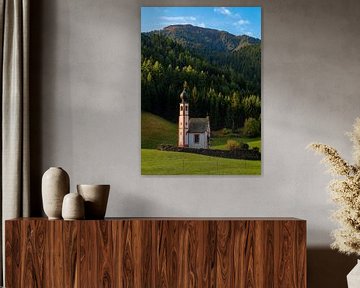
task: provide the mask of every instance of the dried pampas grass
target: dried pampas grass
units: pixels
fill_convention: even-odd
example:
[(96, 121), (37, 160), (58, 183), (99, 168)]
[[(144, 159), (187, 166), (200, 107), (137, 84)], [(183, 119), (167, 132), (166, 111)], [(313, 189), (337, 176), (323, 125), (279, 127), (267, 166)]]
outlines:
[(348, 134), (353, 144), (353, 156), (355, 164), (351, 165), (342, 158), (335, 148), (327, 145), (319, 143), (312, 143), (307, 148), (314, 150), (316, 153), (324, 155), (324, 162), (328, 165), (330, 173), (336, 177), (329, 184), (332, 199), (338, 206), (338, 210), (333, 213), (332, 218), (343, 226), (332, 233), (334, 241), (330, 247), (346, 254), (355, 254), (360, 255), (360, 118), (357, 118), (354, 124), (352, 132)]

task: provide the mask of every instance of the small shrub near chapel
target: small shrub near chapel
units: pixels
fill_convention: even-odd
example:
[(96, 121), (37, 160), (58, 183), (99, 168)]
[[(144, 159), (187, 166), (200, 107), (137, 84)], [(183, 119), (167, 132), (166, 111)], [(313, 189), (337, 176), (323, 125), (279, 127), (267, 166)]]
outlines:
[(251, 137), (259, 137), (261, 134), (261, 124), (260, 120), (252, 118), (247, 118), (245, 121), (243, 131), (244, 136)]
[(239, 148), (240, 146), (239, 142), (238, 142), (234, 140), (228, 140), (226, 146), (227, 144), (227, 148), (231, 151), (233, 151)]
[(240, 143), (239, 148), (242, 150), (248, 150), (249, 149), (249, 145), (247, 143), (241, 142)]

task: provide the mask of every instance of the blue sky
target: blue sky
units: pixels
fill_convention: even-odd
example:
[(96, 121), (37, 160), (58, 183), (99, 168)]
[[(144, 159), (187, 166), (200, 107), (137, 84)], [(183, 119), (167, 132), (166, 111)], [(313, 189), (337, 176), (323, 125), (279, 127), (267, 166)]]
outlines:
[(207, 28), (210, 28), (227, 31), (235, 35), (242, 35), (244, 34), (261, 39), (261, 7), (141, 7), (141, 32), (147, 32), (155, 30), (159, 30), (167, 26), (177, 24), (190, 24)]

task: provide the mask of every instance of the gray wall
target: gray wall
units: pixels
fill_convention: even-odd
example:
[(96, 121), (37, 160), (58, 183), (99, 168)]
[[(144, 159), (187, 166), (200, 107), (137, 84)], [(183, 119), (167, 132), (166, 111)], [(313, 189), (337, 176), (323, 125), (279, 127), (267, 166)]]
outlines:
[[(141, 177), (140, 169), (140, 5), (222, 5), (261, 5), (262, 1), (158, 1), (108, 0), (44, 1), (32, 1), (32, 64), (31, 68), (33, 189), (39, 188), (41, 173), (51, 166), (62, 166), (70, 173), (72, 190), (80, 183), (110, 183), (112, 187), (107, 216), (292, 216), (306, 219), (308, 223), (308, 245), (314, 249), (319, 246), (327, 247), (331, 240), (329, 234), (334, 225), (328, 218), (333, 207), (325, 188), (330, 178), (319, 163), (320, 158), (305, 150), (307, 144), (315, 140), (331, 144), (338, 148), (347, 159), (351, 159), (351, 145), (343, 133), (349, 131), (355, 118), (360, 115), (360, 36), (360, 2), (328, 0), (315, 1), (279, 0), (266, 1), (263, 5), (263, 169), (261, 177)], [(39, 200), (34, 200), (35, 207), (39, 208)]]

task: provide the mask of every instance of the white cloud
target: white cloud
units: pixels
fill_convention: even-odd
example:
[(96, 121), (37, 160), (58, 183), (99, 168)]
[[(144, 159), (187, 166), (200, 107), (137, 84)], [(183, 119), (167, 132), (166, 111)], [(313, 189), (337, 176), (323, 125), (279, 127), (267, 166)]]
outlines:
[(181, 23), (188, 22), (192, 22), (196, 21), (196, 17), (190, 16), (163, 16), (159, 18), (161, 19), (170, 22), (183, 22)]
[(196, 17), (190, 16), (162, 16), (158, 19), (160, 19), (164, 22), (159, 23), (163, 26), (178, 25), (190, 24), (196, 26), (205, 28), (206, 26), (204, 22), (198, 22)]
[(215, 9), (214, 7), (214, 12), (229, 16), (232, 14), (230, 10), (224, 7), (216, 7)]
[(250, 21), (243, 19), (241, 19), (239, 20), (235, 22), (234, 21), (234, 25), (238, 26), (242, 26), (250, 24)]
[(247, 32), (244, 32), (244, 34), (249, 36), (253, 36), (253, 33), (249, 31), (245, 31)]

